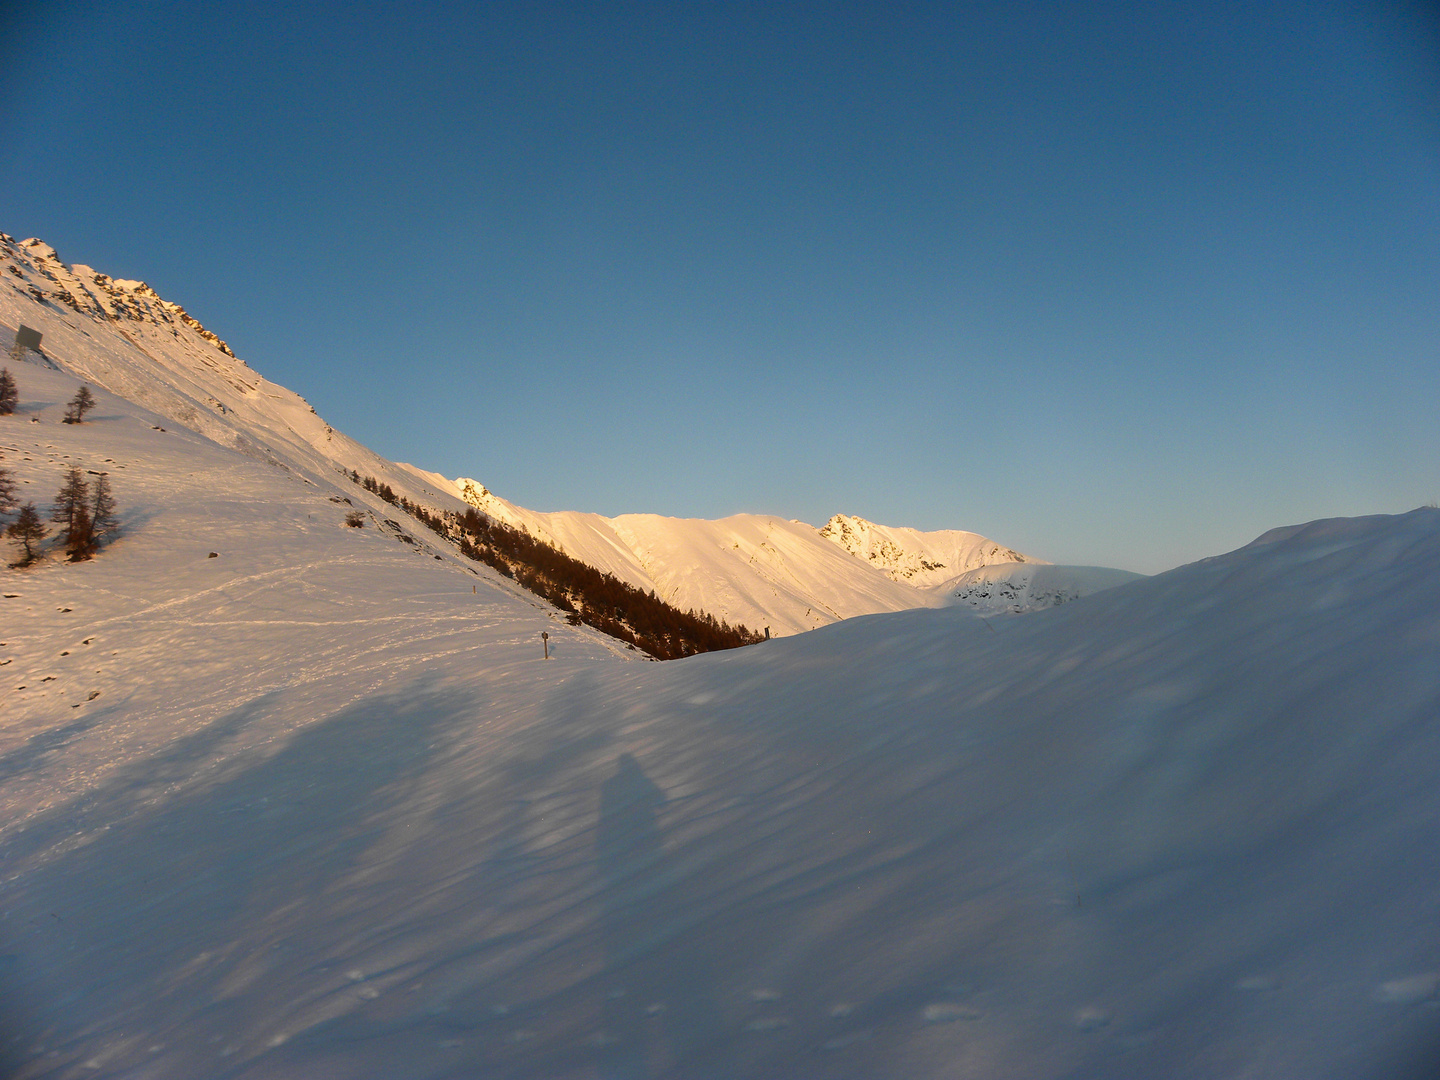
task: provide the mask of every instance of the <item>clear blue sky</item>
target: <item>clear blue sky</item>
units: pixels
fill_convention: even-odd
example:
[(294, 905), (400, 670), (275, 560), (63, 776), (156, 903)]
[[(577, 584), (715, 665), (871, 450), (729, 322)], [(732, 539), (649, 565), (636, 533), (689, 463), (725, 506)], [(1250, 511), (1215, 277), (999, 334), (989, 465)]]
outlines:
[(331, 423), (389, 457), (478, 480), (528, 507), (715, 517), (750, 510), (821, 523), (835, 511), (924, 528), (970, 528), (1043, 558), (1154, 571), (1237, 546), (1269, 527), (1322, 516), (1402, 511), (1440, 497), (1440, 28), (1426, 3), (681, 3), (275, 4), (61, 3), (4, 9), (0, 123), (0, 230), (52, 243), (63, 260), (146, 281), (194, 314), (260, 372), (306, 396)]

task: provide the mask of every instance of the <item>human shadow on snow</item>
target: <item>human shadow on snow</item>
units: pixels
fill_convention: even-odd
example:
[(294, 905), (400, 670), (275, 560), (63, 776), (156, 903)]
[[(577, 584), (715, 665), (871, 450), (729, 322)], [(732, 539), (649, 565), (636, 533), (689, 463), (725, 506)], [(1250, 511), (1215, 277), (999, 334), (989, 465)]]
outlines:
[(614, 773), (602, 784), (595, 844), (596, 869), (601, 882), (599, 923), (605, 951), (601, 1075), (606, 1080), (640, 1080), (719, 1051), (724, 1040), (716, 994), (715, 958), (708, 955), (702, 938), (666, 929), (675, 922), (674, 902), (667, 894), (664, 860), (664, 836), (657, 816), (667, 797), (627, 752), (618, 758)]

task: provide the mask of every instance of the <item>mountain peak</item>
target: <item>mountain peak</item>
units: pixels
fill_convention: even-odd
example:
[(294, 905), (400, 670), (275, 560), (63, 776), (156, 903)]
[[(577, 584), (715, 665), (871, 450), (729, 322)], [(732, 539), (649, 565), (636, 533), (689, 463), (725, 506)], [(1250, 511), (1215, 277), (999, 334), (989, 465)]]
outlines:
[(454, 483), (460, 497), (466, 502), (478, 508), (483, 509), (494, 499), (494, 495), (482, 484), (474, 479), (461, 477), (456, 479)]
[(176, 321), (188, 328), (201, 339), (232, 359), (237, 359), (228, 344), (204, 327), (178, 304), (163, 299), (146, 282), (123, 279), (114, 279), (83, 264), (66, 265), (51, 246), (35, 238), (17, 242), (9, 236), (0, 232), (0, 260), (7, 263), (11, 274), (25, 282), (26, 291), (37, 301), (57, 307), (64, 305), (78, 314), (96, 316), (111, 321), (144, 322), (173, 330)]
[(1044, 562), (1022, 554), (976, 533), (958, 530), (924, 532), (916, 529), (881, 525), (853, 515), (835, 514), (820, 531), (820, 535), (885, 573), (893, 580), (920, 588), (935, 587), (969, 570), (999, 563)]

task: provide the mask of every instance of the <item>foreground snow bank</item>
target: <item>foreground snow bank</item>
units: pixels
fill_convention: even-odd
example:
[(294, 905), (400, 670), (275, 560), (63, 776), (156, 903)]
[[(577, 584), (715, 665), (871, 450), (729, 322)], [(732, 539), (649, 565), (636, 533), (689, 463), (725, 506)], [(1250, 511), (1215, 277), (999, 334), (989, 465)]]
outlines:
[[(179, 1077), (1419, 1077), (1436, 1062), (1440, 822), (1440, 512), (1319, 523), (1270, 534), (1244, 549), (1020, 619), (984, 621), (959, 608), (872, 616), (749, 649), (643, 666), (595, 652), (525, 664), (514, 651), (505, 610), (467, 646), (451, 633), (336, 705), (315, 689), (345, 685), (340, 661), (319, 663), (254, 697), (236, 685), (234, 707), (56, 799), (4, 842), (4, 984), (16, 1076)], [(87, 734), (58, 725), (0, 761), (7, 784), (85, 753)], [(325, 591), (327, 633), (363, 648), (379, 634), (401, 650), (406, 624), (377, 626), (337, 588)], [(287, 637), (284, 593), (273, 590), (234, 667)], [(104, 722), (146, 731), (146, 718), (121, 708)]]

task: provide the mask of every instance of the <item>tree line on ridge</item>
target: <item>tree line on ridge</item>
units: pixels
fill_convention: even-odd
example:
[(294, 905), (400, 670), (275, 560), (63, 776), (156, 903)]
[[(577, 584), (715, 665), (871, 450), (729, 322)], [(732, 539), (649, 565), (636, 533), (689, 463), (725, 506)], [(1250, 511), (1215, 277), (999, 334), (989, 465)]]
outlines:
[(440, 537), (456, 545), (467, 558), (484, 563), (562, 610), (572, 625), (586, 624), (662, 660), (757, 643), (765, 637), (743, 626), (733, 626), (705, 612), (682, 611), (658, 598), (653, 590), (645, 591), (580, 561), (524, 531), (494, 519), (471, 506), (462, 514), (428, 508), (396, 494), (390, 485), (351, 470), (349, 479), (415, 518)]

